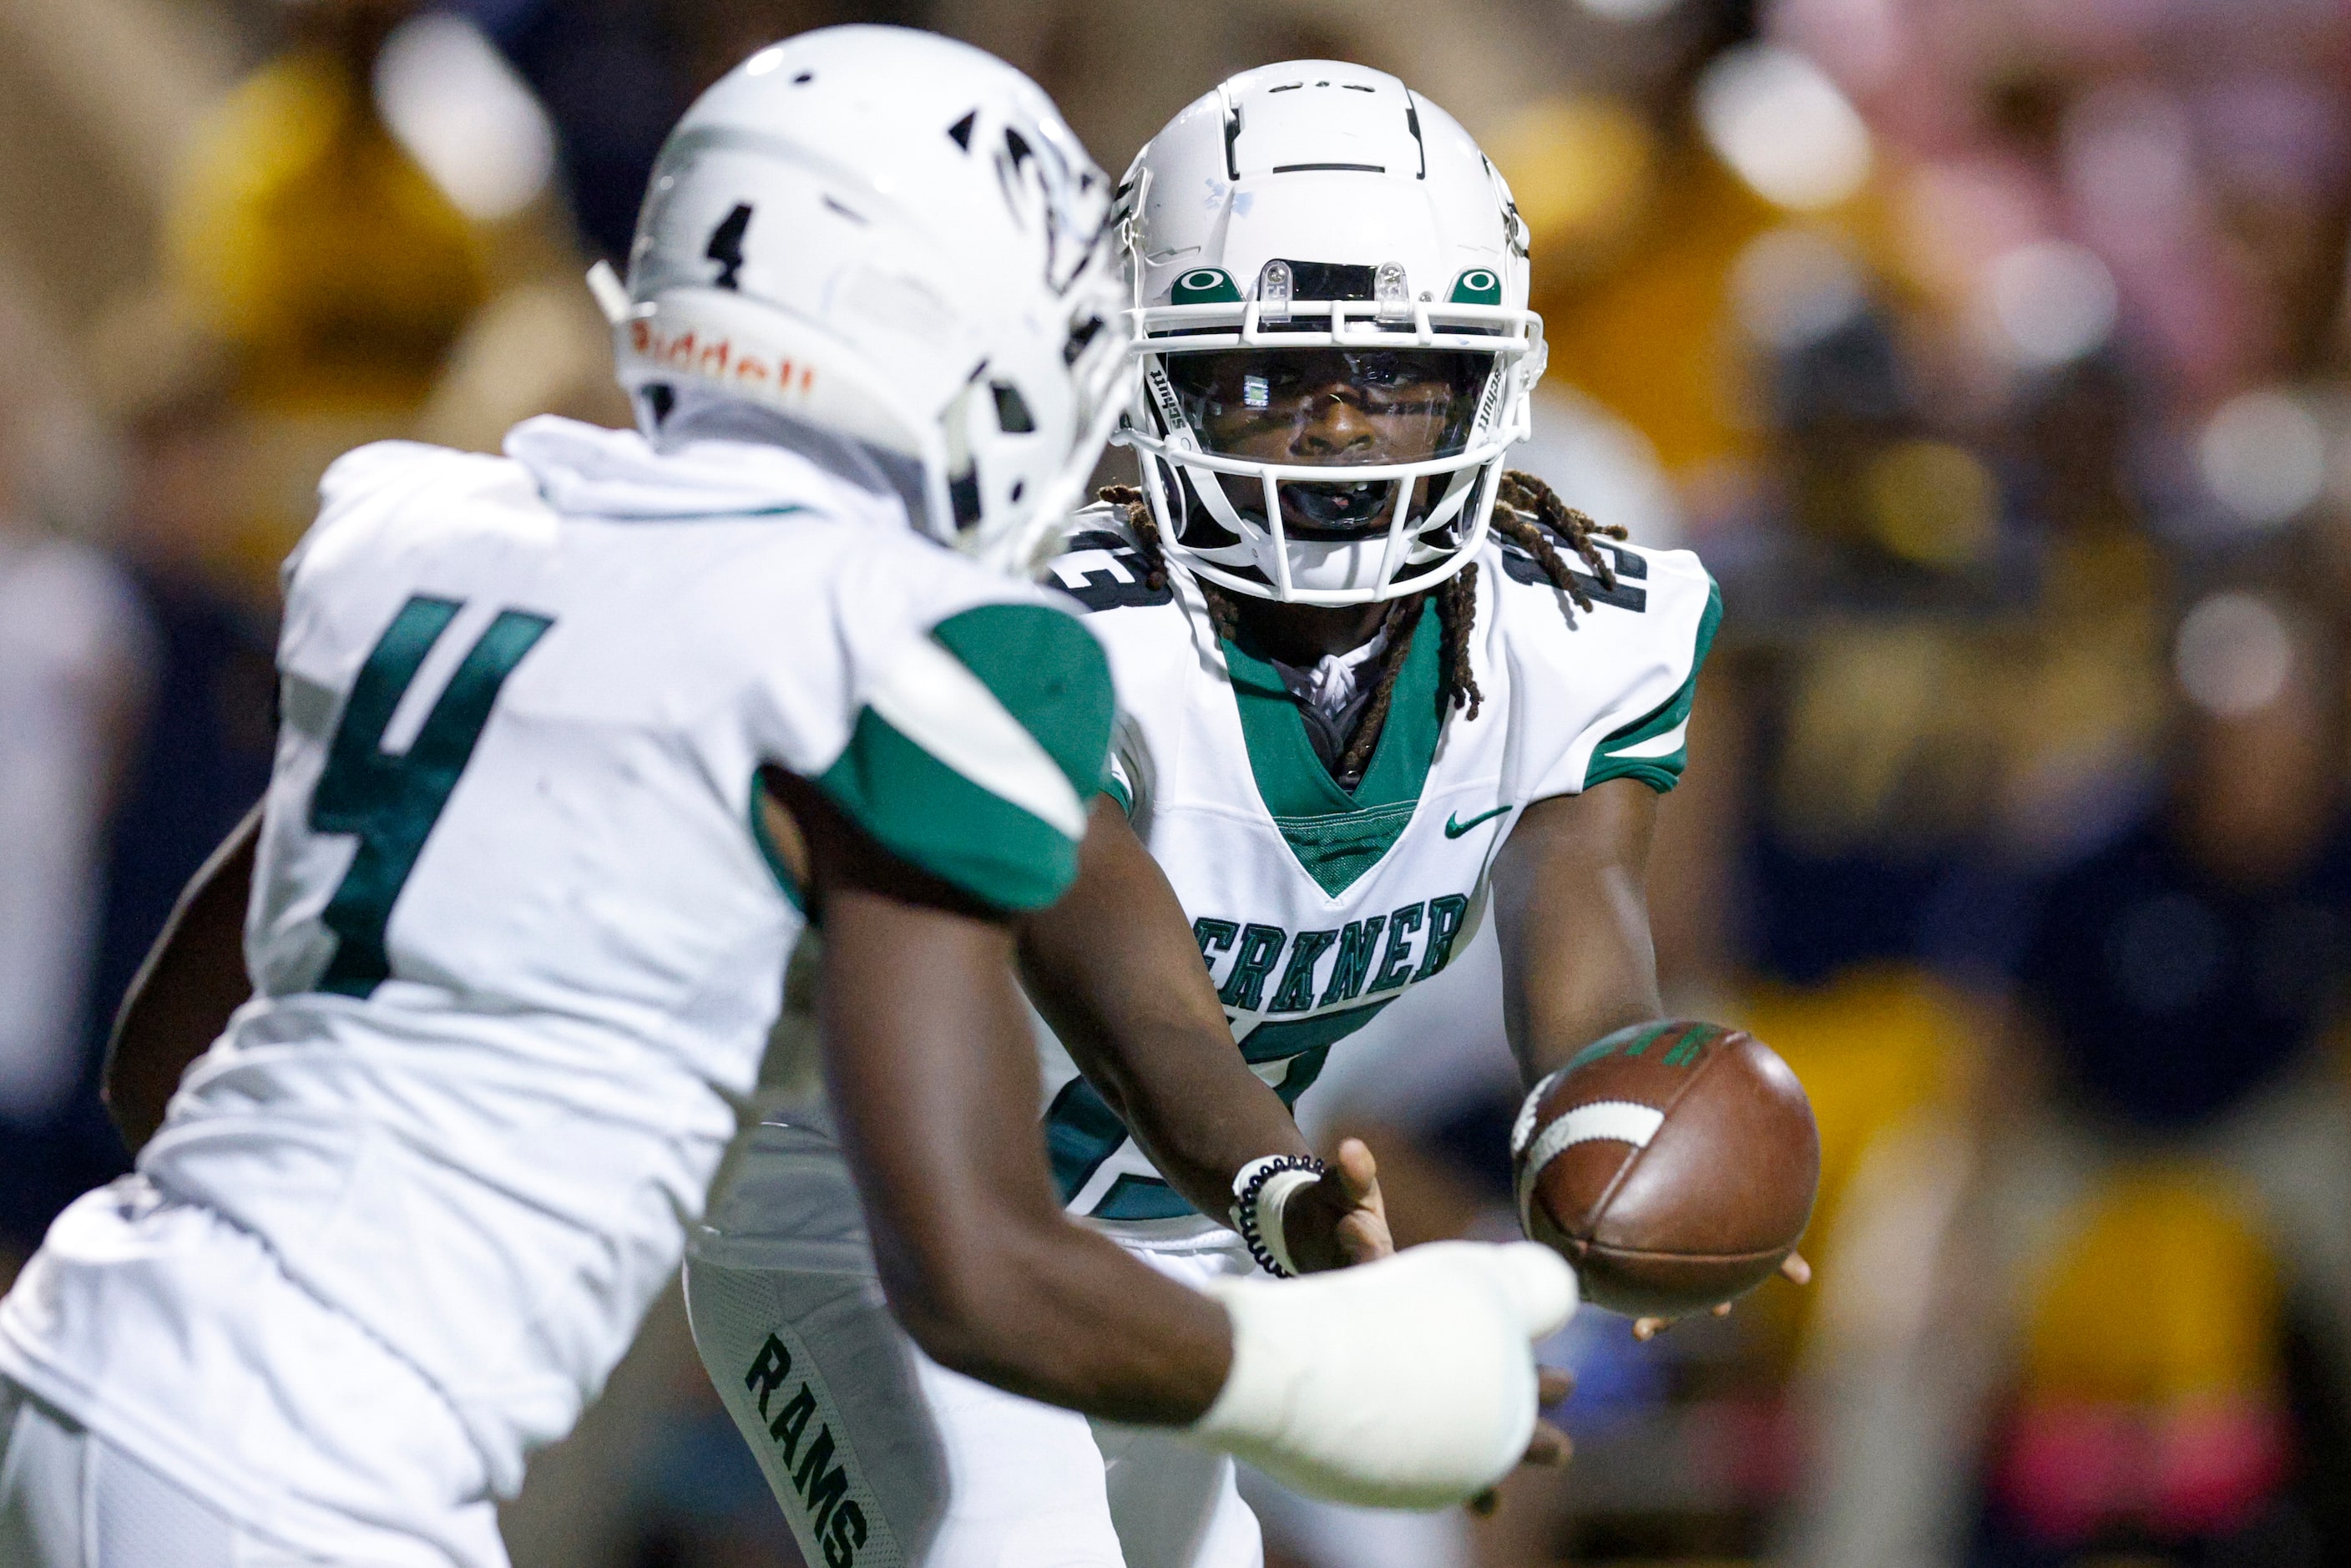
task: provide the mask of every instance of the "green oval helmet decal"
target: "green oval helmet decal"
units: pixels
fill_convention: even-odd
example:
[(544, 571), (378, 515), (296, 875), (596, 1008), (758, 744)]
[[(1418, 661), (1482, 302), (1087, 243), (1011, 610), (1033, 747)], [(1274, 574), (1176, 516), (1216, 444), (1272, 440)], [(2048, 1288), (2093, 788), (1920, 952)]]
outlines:
[(1204, 267), (1190, 269), (1179, 275), (1173, 285), (1170, 303), (1177, 305), (1202, 303), (1239, 303), (1242, 297), (1230, 276), (1222, 269)]
[(1449, 302), (1499, 306), (1501, 300), (1500, 277), (1495, 270), (1488, 267), (1471, 267), (1459, 274), (1448, 296)]

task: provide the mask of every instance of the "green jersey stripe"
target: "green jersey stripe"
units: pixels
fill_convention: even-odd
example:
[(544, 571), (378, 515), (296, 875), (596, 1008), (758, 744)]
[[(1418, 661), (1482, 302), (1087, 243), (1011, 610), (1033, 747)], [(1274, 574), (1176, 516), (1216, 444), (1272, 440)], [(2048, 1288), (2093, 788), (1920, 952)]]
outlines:
[(1698, 677), (1720, 622), (1722, 611), (1719, 589), (1708, 579), (1708, 597), (1696, 632), (1690, 667), (1685, 680), (1663, 704), (1606, 737), (1593, 749), (1583, 787), (1587, 789), (1610, 779), (1633, 778), (1663, 794), (1675, 787), (1687, 763), (1687, 729)]
[(1061, 610), (1036, 604), (995, 603), (970, 609), (942, 621), (932, 634), (984, 684), (991, 695), (1047, 754), (1081, 805), (1075, 835), (1083, 836), (1082, 803), (1100, 789), (1106, 773), (1114, 706), (1112, 678), (1103, 648), (1075, 617)]

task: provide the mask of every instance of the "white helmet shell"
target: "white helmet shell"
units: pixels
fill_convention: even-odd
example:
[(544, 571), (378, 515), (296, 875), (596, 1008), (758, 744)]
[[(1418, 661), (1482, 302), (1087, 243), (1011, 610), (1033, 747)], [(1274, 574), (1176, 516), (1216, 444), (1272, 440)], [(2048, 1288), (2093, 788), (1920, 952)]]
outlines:
[(618, 372), (654, 444), (681, 397), (732, 399), (854, 442), (902, 479), (916, 528), (1005, 570), (1028, 572), (1050, 550), (1131, 389), (1109, 185), (1043, 92), (1019, 71), (977, 48), (911, 28), (858, 26), (817, 30), (758, 52), (709, 89), (671, 132), (653, 171), (630, 257), (627, 306), (615, 321)]
[[(1138, 449), (1145, 491), (1169, 549), (1202, 577), (1239, 593), (1307, 603), (1365, 603), (1424, 591), (1458, 570), (1484, 539), (1507, 447), (1528, 434), (1529, 395), (1543, 361), (1540, 319), (1528, 309), (1528, 233), (1502, 179), (1460, 124), (1390, 75), (1340, 62), (1290, 61), (1239, 73), (1186, 108), (1142, 150), (1121, 188), (1142, 378), (1122, 441)], [(1168, 361), (1191, 351), (1312, 348), (1431, 349), (1486, 355), (1492, 362), (1464, 446), (1425, 461), (1342, 468), (1229, 456), (1208, 451), (1172, 386)], [(1390, 481), (1385, 528), (1366, 537), (1337, 540), (1292, 538), (1282, 521), (1282, 486)], [(1338, 300), (1314, 298), (1301, 282), (1339, 270), (1375, 282)], [(1263, 504), (1237, 507), (1219, 476), (1237, 476)]]

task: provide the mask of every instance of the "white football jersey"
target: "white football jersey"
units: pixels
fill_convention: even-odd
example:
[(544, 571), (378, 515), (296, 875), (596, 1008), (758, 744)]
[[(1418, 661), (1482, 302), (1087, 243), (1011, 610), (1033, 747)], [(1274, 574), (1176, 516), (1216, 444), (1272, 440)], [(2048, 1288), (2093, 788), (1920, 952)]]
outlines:
[[(1182, 902), (1246, 1060), (1293, 1107), (1312, 1087), (1332, 1054), (1411, 987), (1439, 973), (1483, 920), (1491, 865), (1526, 804), (1626, 777), (1667, 791), (1678, 780), (1696, 679), (1720, 616), (1719, 592), (1694, 554), (1604, 542), (1618, 581), (1606, 589), (1572, 560), (1594, 607), (1579, 611), (1517, 546), (1496, 536), (1480, 549), (1470, 660), (1483, 699), (1479, 717), (1438, 716), (1439, 636), (1433, 602), (1426, 605), (1374, 753), (1353, 793), (1342, 790), (1316, 753), (1278, 670), (1216, 637), (1195, 581), (1176, 564), (1155, 591), (1122, 514), (1102, 507), (1081, 515), (1054, 576), (1089, 609), (1088, 622), (1108, 647), (1121, 702), (1110, 785)], [(1050, 1037), (1040, 1033), (1048, 1094), (1046, 1126), (1054, 1173), (1070, 1208), (1137, 1241), (1193, 1236), (1207, 1224), (1159, 1176), (1113, 1113)]]
[[(361, 1324), (426, 1376), (458, 1414), (501, 1493), (518, 1486), (527, 1450), (564, 1435), (629, 1343), (646, 1303), (671, 1273), (753, 1082), (801, 913), (756, 825), (757, 772), (772, 762), (812, 780), (887, 848), (1008, 910), (1050, 903), (1073, 877), (1085, 804), (1101, 783), (1113, 710), (1103, 653), (1059, 596), (1006, 580), (912, 532), (898, 502), (862, 494), (782, 448), (709, 442), (659, 458), (634, 434), (542, 419), (518, 427), (503, 459), (400, 444), (360, 449), (329, 471), (320, 517), (287, 565), (280, 732), (246, 937), (256, 995), (186, 1077), (139, 1169), (167, 1195), (207, 1207), (267, 1243), (291, 1278)], [(107, 1326), (53, 1311), (71, 1271), (107, 1264), (52, 1247), (0, 1313), (0, 1365), (53, 1399), (108, 1383)], [(203, 1395), (141, 1387), (146, 1405)], [(68, 1408), (103, 1431), (103, 1411)]]

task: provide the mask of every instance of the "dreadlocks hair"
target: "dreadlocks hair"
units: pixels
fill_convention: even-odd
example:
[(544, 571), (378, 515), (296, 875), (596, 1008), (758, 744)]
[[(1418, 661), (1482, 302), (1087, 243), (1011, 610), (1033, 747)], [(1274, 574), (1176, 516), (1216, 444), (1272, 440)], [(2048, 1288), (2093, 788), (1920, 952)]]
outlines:
[(1541, 478), (1523, 471), (1504, 471), (1491, 525), (1532, 557), (1556, 589), (1567, 595), (1578, 609), (1590, 612), (1594, 603), (1547, 536), (1553, 536), (1569, 545), (1606, 592), (1618, 586), (1614, 569), (1594, 542), (1599, 538), (1625, 540), (1629, 535), (1622, 525), (1601, 525), (1584, 513), (1565, 504)]
[[(1156, 520), (1143, 489), (1134, 486), (1107, 486), (1097, 490), (1098, 500), (1123, 509), (1131, 531), (1135, 535), (1146, 569), (1145, 585), (1155, 593), (1168, 587), (1166, 560)], [(1221, 639), (1231, 640), (1237, 636), (1238, 616), (1229, 598), (1203, 579), (1195, 581), (1204, 598), (1215, 634)]]
[[(1434, 589), (1394, 601), (1380, 624), (1388, 644), (1383, 651), (1373, 693), (1335, 772), (1359, 776), (1378, 744), (1423, 602), (1434, 597), (1437, 612), (1441, 672), (1435, 706), (1439, 722), (1457, 710), (1474, 722), (1483, 704), (1470, 659), (1479, 565), (1470, 561)], [(1596, 538), (1626, 538), (1622, 526), (1604, 525), (1562, 501), (1544, 480), (1524, 471), (1508, 470), (1502, 475), (1491, 526), (1532, 557), (1550, 581), (1582, 611), (1593, 610), (1593, 601), (1552, 542), (1554, 537), (1573, 551), (1606, 591), (1617, 586), (1614, 566), (1594, 542)], [(1099, 500), (1123, 508), (1146, 566), (1146, 585), (1157, 591), (1169, 584), (1165, 550), (1156, 520), (1140, 487), (1113, 485), (1098, 491)], [(1216, 636), (1237, 641), (1239, 613), (1232, 600), (1214, 584), (1196, 579)]]
[[(1380, 633), (1388, 640), (1381, 653), (1375, 685), (1334, 771), (1343, 780), (1360, 778), (1369, 763), (1392, 704), (1394, 690), (1408, 653), (1424, 595), (1411, 595), (1392, 601), (1381, 622)], [(1446, 710), (1440, 698), (1438, 712), (1440, 720)]]
[(1450, 711), (1464, 711), (1465, 721), (1475, 721), (1482, 707), (1482, 694), (1476, 680), (1469, 658), (1470, 634), (1474, 625), (1476, 584), (1479, 569), (1474, 561), (1466, 564), (1435, 590), (1440, 633), (1440, 652), (1443, 666), (1437, 703), (1440, 723)]

